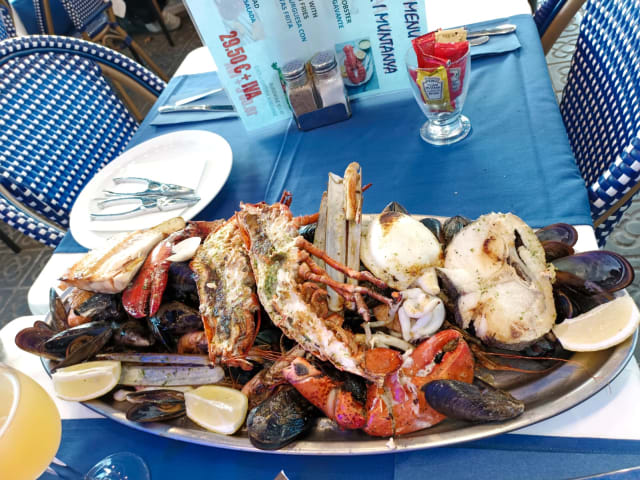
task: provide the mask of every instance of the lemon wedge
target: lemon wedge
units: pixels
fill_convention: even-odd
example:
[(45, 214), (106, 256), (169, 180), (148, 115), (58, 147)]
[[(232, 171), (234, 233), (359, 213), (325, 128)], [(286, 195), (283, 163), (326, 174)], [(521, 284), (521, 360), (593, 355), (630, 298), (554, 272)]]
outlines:
[(630, 296), (624, 295), (573, 318), (567, 319), (553, 328), (553, 332), (566, 350), (580, 352), (603, 350), (621, 343), (634, 333), (639, 324), (640, 316), (633, 300)]
[(243, 424), (247, 413), (248, 405), (248, 398), (240, 391), (222, 386), (206, 385), (185, 393), (186, 414), (193, 421), (205, 429), (218, 433), (230, 435), (236, 432)]
[(74, 365), (57, 370), (52, 376), (54, 391), (58, 397), (65, 400), (78, 401), (84, 401), (93, 399), (101, 396), (113, 389), (118, 384), (121, 373), (121, 365), (119, 361), (92, 361)]

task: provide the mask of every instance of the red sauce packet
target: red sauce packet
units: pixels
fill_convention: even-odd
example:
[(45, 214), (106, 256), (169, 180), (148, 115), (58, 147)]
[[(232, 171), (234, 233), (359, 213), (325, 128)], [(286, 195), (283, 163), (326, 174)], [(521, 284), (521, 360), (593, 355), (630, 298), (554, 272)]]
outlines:
[(454, 43), (436, 43), (434, 49), (436, 56), (448, 59), (450, 63), (447, 68), (450, 90), (450, 97), (453, 104), (455, 98), (461, 94), (466, 72), (466, 59), (462, 59), (469, 50), (468, 41)]
[(455, 107), (455, 98), (461, 94), (465, 78), (466, 68), (466, 61), (461, 59), (469, 50), (469, 46), (468, 41), (463, 41), (452, 43), (445, 43), (437, 42), (435, 32), (431, 32), (412, 40), (413, 47), (416, 54), (417, 60), (418, 68), (435, 68), (439, 66), (444, 66), (447, 71), (449, 93), (449, 97), (452, 107)]

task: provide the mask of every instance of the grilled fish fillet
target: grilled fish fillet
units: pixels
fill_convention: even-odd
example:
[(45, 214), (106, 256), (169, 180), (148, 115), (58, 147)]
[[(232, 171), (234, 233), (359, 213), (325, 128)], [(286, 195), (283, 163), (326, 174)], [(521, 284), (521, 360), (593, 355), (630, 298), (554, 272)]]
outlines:
[(105, 246), (90, 251), (59, 278), (67, 284), (85, 290), (101, 293), (118, 293), (124, 290), (139, 270), (148, 254), (155, 245), (170, 234), (185, 227), (185, 221), (180, 217), (176, 217), (152, 228), (118, 235), (112, 238)]

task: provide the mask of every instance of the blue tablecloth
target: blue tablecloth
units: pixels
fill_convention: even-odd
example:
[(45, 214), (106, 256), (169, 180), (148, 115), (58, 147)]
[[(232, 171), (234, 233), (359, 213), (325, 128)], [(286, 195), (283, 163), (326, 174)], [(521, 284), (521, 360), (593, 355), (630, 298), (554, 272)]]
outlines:
[[(215, 74), (205, 74), (173, 79), (132, 140), (132, 146), (162, 134), (187, 128), (214, 131), (228, 140), (234, 152), (234, 165), (228, 182), (214, 201), (197, 216), (203, 220), (231, 216), (240, 202), (277, 201), (285, 188), (294, 193), (293, 209), (296, 215), (316, 211), (329, 171), (341, 173), (350, 162), (356, 160), (363, 166), (364, 182), (375, 184), (366, 192), (364, 209), (368, 212), (379, 211), (390, 200), (399, 201), (414, 213), (477, 216), (490, 211), (512, 211), (535, 227), (559, 221), (577, 224), (591, 224), (586, 192), (568, 144), (534, 23), (529, 16), (516, 16), (506, 20), (517, 25), (521, 49), (501, 55), (473, 60), (471, 86), (465, 112), (473, 123), (472, 135), (456, 145), (440, 148), (428, 145), (419, 138), (418, 129), (425, 119), (408, 90), (354, 102), (352, 120), (305, 133), (299, 132), (291, 122), (247, 134), (237, 119), (156, 126), (150, 124), (157, 114), (157, 108), (177, 93), (209, 89)], [(165, 478), (247, 478), (272, 479), (283, 468), (291, 479), (376, 478), (414, 479), (417, 475), (439, 478), (545, 478), (570, 478), (640, 464), (640, 442), (505, 435), (457, 446), (417, 452), (372, 456), (295, 457), (255, 453), (243, 453), (187, 444), (133, 430), (108, 420), (65, 420), (59, 457), (80, 470), (86, 470), (101, 457), (119, 451), (137, 452), (149, 462), (154, 480)], [(57, 252), (84, 250), (67, 234)]]
[[(107, 419), (63, 420), (62, 444), (56, 456), (78, 471), (85, 472), (100, 459), (112, 453), (126, 451), (138, 454), (149, 464), (152, 480), (173, 479), (257, 479), (272, 480), (282, 468), (291, 480), (365, 480), (380, 479), (413, 480), (417, 478), (490, 480), (507, 479), (547, 480), (572, 478), (635, 466), (640, 462), (640, 441), (560, 438), (508, 434), (455, 446), (415, 452), (358, 457), (353, 455), (337, 456), (287, 456), (262, 453), (246, 453), (201, 446), (155, 436), (129, 428)], [(44, 474), (42, 480), (53, 480), (58, 477)]]
[[(308, 132), (299, 132), (292, 121), (248, 134), (237, 119), (157, 126), (151, 124), (159, 106), (181, 91), (207, 90), (215, 80), (215, 73), (173, 78), (131, 141), (132, 146), (162, 134), (189, 128), (212, 131), (226, 138), (233, 150), (233, 166), (229, 180), (215, 200), (197, 216), (201, 219), (228, 217), (238, 208), (239, 202), (277, 201), (285, 188), (294, 194), (292, 209), (296, 215), (317, 211), (321, 194), (326, 187), (328, 171), (342, 173), (348, 164), (355, 160), (363, 166), (363, 183), (374, 183), (364, 198), (364, 212), (378, 212), (391, 200), (397, 200), (412, 212), (448, 216), (459, 214), (474, 217), (493, 211), (512, 211), (534, 227), (560, 221), (576, 224), (591, 224), (591, 217), (585, 187), (571, 152), (550, 80), (535, 25), (529, 15), (519, 15), (505, 20), (516, 25), (521, 48), (505, 54), (477, 58), (472, 61), (470, 90), (463, 112), (471, 119), (472, 131), (469, 137), (457, 144), (445, 147), (430, 146), (420, 139), (418, 131), (425, 119), (408, 89), (353, 102), (353, 116), (350, 120)], [(58, 252), (85, 251), (68, 234), (58, 248)]]

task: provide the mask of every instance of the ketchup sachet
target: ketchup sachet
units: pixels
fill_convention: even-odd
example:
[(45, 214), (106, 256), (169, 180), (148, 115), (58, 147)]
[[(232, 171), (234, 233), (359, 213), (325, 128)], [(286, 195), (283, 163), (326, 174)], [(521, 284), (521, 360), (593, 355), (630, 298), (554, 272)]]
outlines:
[[(432, 32), (412, 40), (417, 59), (418, 69), (415, 80), (420, 88), (425, 103), (429, 103), (433, 108), (444, 111), (452, 111), (455, 107), (455, 99), (462, 93), (466, 70), (466, 58), (463, 58), (469, 50), (469, 45), (466, 39), (466, 32), (462, 29), (457, 30)], [(455, 40), (462, 39), (459, 41), (438, 41), (439, 38), (443, 40)], [(436, 95), (441, 92), (440, 98)]]

